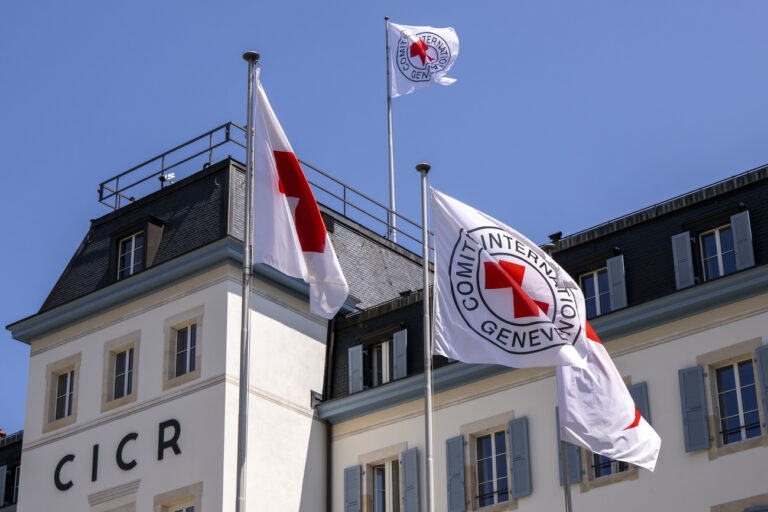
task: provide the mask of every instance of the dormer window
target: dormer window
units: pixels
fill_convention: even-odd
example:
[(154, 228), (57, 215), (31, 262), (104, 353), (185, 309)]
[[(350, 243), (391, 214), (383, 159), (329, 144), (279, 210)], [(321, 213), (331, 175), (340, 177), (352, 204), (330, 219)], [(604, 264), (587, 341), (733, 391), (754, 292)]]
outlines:
[(117, 280), (122, 279), (130, 276), (143, 269), (144, 241), (144, 231), (138, 231), (127, 237), (123, 238), (119, 241), (119, 251)]
[(736, 257), (734, 247), (732, 230), (729, 224), (704, 233), (700, 235), (703, 269), (704, 267), (705, 280), (710, 280), (736, 271)]

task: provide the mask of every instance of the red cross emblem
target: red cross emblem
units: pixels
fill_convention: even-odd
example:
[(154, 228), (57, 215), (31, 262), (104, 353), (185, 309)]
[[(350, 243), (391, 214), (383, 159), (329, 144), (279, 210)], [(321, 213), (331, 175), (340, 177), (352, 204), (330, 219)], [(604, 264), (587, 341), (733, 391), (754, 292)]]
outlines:
[(410, 57), (419, 56), (423, 66), (427, 58), (430, 62), (435, 60), (434, 58), (427, 55), (428, 47), (421, 39), (411, 44), (410, 49)]
[(539, 317), (539, 309), (547, 314), (549, 307), (548, 303), (534, 300), (523, 290), (522, 286), (526, 268), (521, 265), (502, 260), (498, 262), (492, 261), (484, 262), (485, 278), (485, 289), (497, 289), (512, 288), (514, 317), (515, 319), (527, 317)]

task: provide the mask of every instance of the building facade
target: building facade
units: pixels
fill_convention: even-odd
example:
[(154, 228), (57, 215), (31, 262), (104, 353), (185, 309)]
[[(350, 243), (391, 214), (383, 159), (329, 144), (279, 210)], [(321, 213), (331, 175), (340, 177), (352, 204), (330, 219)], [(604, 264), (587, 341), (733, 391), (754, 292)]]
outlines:
[[(91, 222), (90, 229), (38, 313), (8, 326), (15, 339), (30, 345), (30, 364), (18, 503), (19, 511), (48, 510), (193, 512), (234, 509), (239, 373), (244, 167), (229, 157), (155, 191)], [(768, 203), (768, 169), (760, 168), (568, 237), (553, 236), (553, 256), (584, 288), (592, 324), (614, 359), (640, 409), (662, 437), (662, 451), (654, 474), (569, 446), (568, 467), (575, 509), (744, 511), (768, 507), (768, 429)], [(350, 289), (350, 299), (332, 322), (309, 315), (307, 285), (262, 265), (255, 268), (250, 317), (252, 335), (247, 482), (249, 510), (418, 511), (425, 507), (421, 257), (350, 218), (344, 205), (340, 212), (320, 207)], [(490, 365), (471, 365), (434, 357), (435, 510), (558, 510), (563, 506), (554, 373), (551, 368), (513, 369)]]

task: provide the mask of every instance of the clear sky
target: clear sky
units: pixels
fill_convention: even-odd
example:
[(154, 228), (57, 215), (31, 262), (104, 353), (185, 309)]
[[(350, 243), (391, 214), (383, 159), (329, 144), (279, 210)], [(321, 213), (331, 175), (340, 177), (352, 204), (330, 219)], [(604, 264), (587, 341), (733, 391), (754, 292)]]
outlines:
[[(541, 244), (555, 231), (575, 232), (768, 162), (768, 68), (766, 64), (768, 4), (762, 0), (598, 1), (567, 2), (504, 0), (265, 2), (247, 1), (16, 2), (0, 1), (0, 152), (2, 247), (0, 254), (0, 322), (3, 326), (36, 313), (87, 231), (90, 220), (109, 212), (96, 201), (99, 182), (229, 120), (245, 124), (246, 73), (242, 52), (251, 49), (262, 53), (262, 83), (297, 155), (384, 203), (388, 202), (384, 15), (401, 24), (455, 27), (460, 41), (460, 56), (449, 74), (458, 81), (450, 87), (434, 86), (393, 100), (397, 208), (412, 218), (419, 218), (417, 162), (432, 163), (431, 185), (494, 216)], [(10, 433), (22, 428), (29, 349), (0, 332), (0, 427)]]

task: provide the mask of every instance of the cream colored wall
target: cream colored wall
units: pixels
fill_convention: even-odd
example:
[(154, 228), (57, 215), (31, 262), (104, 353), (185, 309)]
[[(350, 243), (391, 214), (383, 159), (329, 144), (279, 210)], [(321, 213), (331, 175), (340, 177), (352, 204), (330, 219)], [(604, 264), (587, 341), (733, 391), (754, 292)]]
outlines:
[[(662, 448), (656, 472), (640, 470), (638, 479), (616, 483), (583, 491), (579, 485), (572, 486), (574, 510), (602, 510), (615, 507), (625, 511), (670, 510), (707, 510), (714, 505), (764, 493), (766, 489), (765, 476), (768, 471), (768, 447), (763, 446), (709, 460), (707, 451), (685, 454), (677, 371), (695, 365), (697, 355), (757, 337), (768, 344), (768, 295), (751, 299), (611, 342), (606, 345), (622, 375), (630, 377), (632, 382), (647, 381), (652, 421), (662, 439)], [(533, 494), (518, 501), (518, 510), (562, 510), (563, 493), (558, 480), (555, 420), (556, 391), (553, 373), (550, 369), (528, 369), (514, 371), (436, 395), (434, 416), (435, 510), (446, 510), (445, 440), (461, 433), (461, 426), (509, 411), (516, 417), (528, 416)], [(332, 430), (332, 486), (334, 510), (343, 510), (343, 469), (358, 464), (358, 455), (402, 442), (419, 448), (421, 500), (424, 506), (424, 466), (423, 401), (417, 401), (335, 425)]]
[[(316, 418), (310, 402), (311, 391), (322, 392), (323, 384), (327, 321), (308, 313), (308, 303), (258, 281), (251, 296), (251, 327), (252, 337), (249, 385), (249, 446), (247, 504), (256, 503), (259, 509), (289, 511), (322, 511), (325, 507), (325, 424)], [(233, 412), (226, 417), (226, 453), (224, 510), (233, 510), (236, 490), (237, 420), (239, 380), (240, 322), (241, 301), (239, 284), (231, 283), (228, 296), (229, 326), (227, 334), (227, 408)]]

